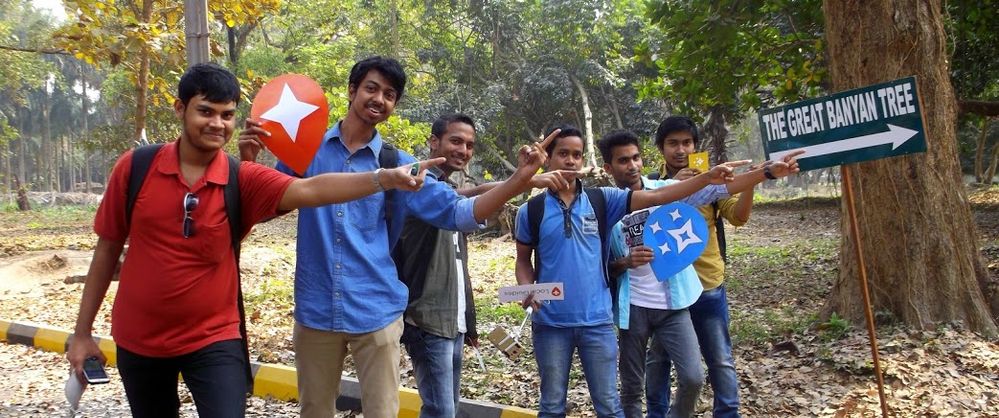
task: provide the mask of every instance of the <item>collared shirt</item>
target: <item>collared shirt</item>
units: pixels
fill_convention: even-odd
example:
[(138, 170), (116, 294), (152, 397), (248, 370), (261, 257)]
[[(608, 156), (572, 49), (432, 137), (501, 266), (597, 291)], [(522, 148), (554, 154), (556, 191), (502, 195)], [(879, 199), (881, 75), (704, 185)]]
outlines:
[[(545, 191), (544, 214), (539, 226), (539, 237), (533, 237), (528, 224), (527, 203), (522, 205), (517, 214), (515, 238), (520, 243), (537, 242), (538, 269), (537, 274), (537, 283), (563, 282), (564, 300), (547, 301), (532, 317), (535, 322), (545, 325), (559, 327), (591, 326), (611, 323), (611, 296), (607, 285), (605, 264), (608, 248), (599, 236), (598, 221), (586, 193), (582, 192), (581, 183), (577, 182), (577, 195), (573, 202), (567, 206), (549, 190)], [(605, 225), (613, 225), (625, 215), (630, 204), (631, 191), (605, 187), (601, 187), (605, 200)], [(566, 229), (566, 216), (569, 222)]]
[[(703, 290), (693, 265), (688, 266), (672, 277), (661, 283), (652, 273), (650, 265), (646, 265), (628, 269), (618, 277), (618, 297), (615, 314), (619, 328), (628, 330), (630, 305), (634, 305), (653, 309), (676, 310), (687, 308), (697, 300)], [(710, 185), (680, 201), (695, 206), (707, 204), (728, 195), (727, 187), (720, 185)], [(611, 259), (627, 256), (630, 250), (625, 243), (622, 222), (613, 227), (611, 238)], [(650, 190), (679, 182), (674, 180), (651, 180), (643, 176), (641, 179), (644, 190)], [(641, 212), (652, 213), (658, 206), (636, 211), (626, 216), (635, 216)]]
[[(471, 231), (483, 227), (475, 219), (473, 213), (474, 200), (461, 197), (446, 184), (428, 176), (421, 190), (414, 192), (396, 192), (396, 203), (389, 226), (385, 220), (385, 193), (377, 193), (349, 202), (299, 210), (295, 286), (295, 319), (303, 325), (313, 329), (350, 333), (367, 333), (383, 328), (401, 316), (407, 305), (408, 293), (406, 286), (400, 281), (390, 253), (397, 241), (407, 216), (415, 216), (441, 229), (463, 231)], [(364, 172), (378, 169), (378, 156), (382, 149), (383, 139), (377, 131), (369, 143), (351, 153), (341, 140), (340, 123), (336, 123), (326, 134), (304, 178), (330, 172)], [(399, 150), (399, 165), (416, 162), (411, 155)], [(290, 168), (280, 162), (277, 169), (290, 173)]]
[[(116, 163), (94, 222), (94, 231), (103, 239), (114, 241), (129, 241), (129, 249), (121, 270), (119, 286), (112, 310), (112, 334), (120, 347), (144, 356), (169, 357), (190, 353), (218, 341), (240, 338), (237, 299), (237, 267), (232, 249), (223, 193), (228, 180), (228, 161), (224, 152), (219, 152), (196, 183), (188, 185), (180, 172), (177, 142), (164, 145), (151, 162), (144, 184), (136, 198), (130, 226), (125, 219), (126, 197), (131, 170), (132, 152), (126, 152)], [(239, 171), (240, 199), (244, 232), (262, 219), (274, 216), (284, 192), (295, 179), (259, 164), (242, 162)], [(190, 212), (195, 232), (186, 239), (182, 234), (185, 215), (183, 201), (188, 191), (198, 196), (198, 205)]]

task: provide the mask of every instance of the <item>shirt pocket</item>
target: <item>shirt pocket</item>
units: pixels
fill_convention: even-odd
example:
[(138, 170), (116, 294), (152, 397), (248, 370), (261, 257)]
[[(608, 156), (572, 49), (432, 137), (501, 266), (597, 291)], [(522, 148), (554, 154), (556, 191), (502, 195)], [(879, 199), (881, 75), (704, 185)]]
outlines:
[(347, 223), (352, 224), (356, 230), (363, 232), (369, 232), (373, 231), (384, 217), (383, 213), (384, 199), (384, 193), (377, 193), (364, 198), (351, 201), (346, 204), (347, 210)]
[(205, 261), (213, 264), (217, 264), (233, 253), (232, 250), (230, 236), (230, 227), (228, 221), (224, 221), (214, 225), (195, 225), (195, 230), (194, 235), (187, 239), (196, 239), (199, 243), (197, 244), (198, 252), (198, 256)]

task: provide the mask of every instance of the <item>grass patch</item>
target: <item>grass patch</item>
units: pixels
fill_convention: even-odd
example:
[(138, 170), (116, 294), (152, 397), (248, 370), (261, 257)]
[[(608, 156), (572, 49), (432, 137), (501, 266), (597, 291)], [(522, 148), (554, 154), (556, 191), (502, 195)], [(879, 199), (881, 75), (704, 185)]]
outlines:
[(730, 325), (731, 335), (734, 344), (762, 345), (775, 342), (786, 338), (792, 335), (801, 335), (810, 327), (818, 321), (818, 312), (803, 312), (799, 309), (787, 306), (777, 309), (767, 308), (749, 311), (731, 310), (731, 321)]
[(519, 304), (511, 303), (499, 304), (495, 297), (477, 297), (475, 300), (476, 314), (478, 322), (492, 322), (513, 324), (515, 321), (517, 326), (522, 321), (525, 315), (525, 311), (521, 308)]
[[(254, 304), (262, 303), (266, 302), (272, 304), (292, 306), (294, 288), (293, 281), (276, 278), (271, 278), (263, 281), (260, 286), (257, 286), (249, 292), (245, 292), (244, 296), (247, 303)], [(266, 268), (265, 275), (267, 274)]]
[(824, 341), (828, 342), (842, 339), (850, 331), (851, 325), (846, 319), (842, 318), (834, 311), (830, 316), (829, 320), (825, 322), (817, 324), (816, 328), (819, 330), (820, 338)]
[(98, 206), (87, 205), (83, 206), (46, 206), (26, 211), (17, 211), (16, 204), (12, 206), (8, 204), (0, 212), (0, 219), (4, 224), (25, 226), (31, 229), (70, 225), (75, 226), (92, 222)]

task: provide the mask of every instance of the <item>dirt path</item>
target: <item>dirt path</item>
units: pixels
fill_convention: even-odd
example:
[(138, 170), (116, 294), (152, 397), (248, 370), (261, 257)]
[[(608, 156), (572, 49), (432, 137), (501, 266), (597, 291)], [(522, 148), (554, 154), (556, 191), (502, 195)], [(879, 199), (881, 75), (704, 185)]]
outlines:
[[(814, 315), (822, 304), (838, 268), (840, 209), (835, 201), (811, 201), (757, 206), (747, 227), (728, 229), (731, 241), (728, 283), (733, 322), (732, 328), (744, 416), (807, 416), (865, 417), (877, 415), (877, 393), (873, 389), (865, 332), (855, 324), (843, 324), (837, 333), (835, 324), (816, 324)], [(891, 401), (899, 416), (999, 416), (999, 345), (957, 328), (945, 328), (934, 332), (913, 332), (895, 326), (879, 329)], [(65, 277), (85, 273), (94, 241), (86, 215), (67, 220), (40, 218), (27, 220), (0, 213), (0, 318), (31, 321), (71, 330), (83, 284), (64, 282)], [(292, 214), (258, 226), (243, 246), (242, 266), (252, 354), (256, 361), (293, 364), (291, 341), (296, 220)], [(0, 376), (15, 376), (0, 382), (0, 416), (49, 416), (60, 396), (66, 366), (63, 356), (0, 343), (0, 367)], [(537, 408), (537, 368), (530, 354), (515, 362), (505, 359), (485, 341), (482, 352), (488, 371), (480, 371), (471, 351), (467, 351), (461, 390), (463, 397), (531, 408)], [(513, 245), (509, 240), (478, 237), (470, 241), (470, 274), (474, 278), (480, 334), (501, 325), (509, 328), (521, 322), (521, 310), (495, 303), (496, 288), (513, 283)], [(999, 196), (999, 192), (981, 196), (975, 213), (988, 269), (999, 276)], [(91, 409), (87, 416), (127, 416), (121, 391), (109, 385), (89, 393), (102, 409)], [(572, 374), (569, 395), (570, 415), (593, 416), (582, 374)], [(294, 416), (294, 404), (274, 404), (253, 398), (263, 409), (249, 416)], [(95, 334), (109, 335), (110, 307), (117, 286), (113, 284), (95, 323)], [(404, 354), (402, 384), (414, 388), (411, 365)], [(710, 416), (710, 391), (703, 392), (698, 416)], [(353, 370), (349, 356), (345, 370)]]
[(92, 251), (69, 250), (47, 250), (43, 251), (35, 251), (7, 258), (0, 258), (0, 301), (7, 299), (40, 297), (43, 293), (43, 287), (59, 281), (65, 281), (66, 277), (85, 275), (92, 257)]

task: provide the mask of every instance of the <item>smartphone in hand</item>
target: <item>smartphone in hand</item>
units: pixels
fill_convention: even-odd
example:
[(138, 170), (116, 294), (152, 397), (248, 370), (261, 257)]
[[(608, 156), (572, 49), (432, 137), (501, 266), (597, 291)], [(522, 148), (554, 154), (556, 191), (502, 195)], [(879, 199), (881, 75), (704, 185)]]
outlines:
[(109, 382), (109, 378), (104, 369), (103, 365), (99, 362), (97, 357), (89, 357), (84, 361), (83, 374), (88, 384), (103, 384)]

